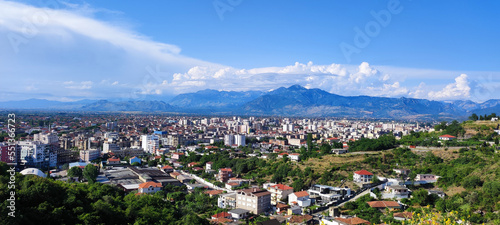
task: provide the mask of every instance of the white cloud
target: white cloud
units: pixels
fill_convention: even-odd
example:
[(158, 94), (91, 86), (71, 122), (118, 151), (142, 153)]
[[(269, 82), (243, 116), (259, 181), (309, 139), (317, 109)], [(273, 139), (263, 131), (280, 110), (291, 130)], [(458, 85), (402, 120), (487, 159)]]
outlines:
[(448, 84), (446, 87), (439, 91), (431, 91), (428, 93), (428, 97), (432, 99), (460, 99), (469, 98), (471, 89), (469, 85), (468, 76), (465, 74), (461, 74), (461, 75), (455, 78), (455, 83)]
[(402, 96), (408, 94), (408, 89), (401, 86), (400, 82), (392, 80), (390, 75), (382, 73), (365, 62), (361, 63), (355, 70), (351, 72), (344, 66), (339, 64), (321, 65), (314, 65), (313, 61), (305, 64), (297, 62), (291, 66), (277, 67), (266, 67), (260, 68), (240, 69), (229, 67), (220, 68), (196, 66), (190, 69), (185, 73), (177, 73), (173, 75), (173, 82), (162, 88), (180, 91), (185, 91), (185, 86), (192, 85), (193, 91), (203, 88), (230, 90), (240, 91), (251, 90), (268, 90), (283, 86), (289, 86), (295, 84), (300, 84), (307, 88), (320, 88), (333, 93), (348, 95)]
[(91, 81), (85, 81), (78, 83), (77, 83), (73, 81), (66, 81), (68, 82), (63, 82), (64, 85), (66, 85), (65, 88), (70, 89), (76, 89), (80, 90), (91, 89), (92, 87), (93, 82)]

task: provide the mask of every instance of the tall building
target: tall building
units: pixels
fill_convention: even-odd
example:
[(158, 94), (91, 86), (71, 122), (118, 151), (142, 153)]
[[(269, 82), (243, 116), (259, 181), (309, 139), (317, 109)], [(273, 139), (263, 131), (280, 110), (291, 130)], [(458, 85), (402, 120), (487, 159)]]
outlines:
[(144, 151), (148, 153), (155, 154), (156, 154), (156, 151), (159, 150), (159, 137), (155, 135), (141, 135), (141, 144)]
[(120, 150), (120, 148), (117, 144), (113, 143), (105, 142), (103, 144), (103, 153), (106, 153), (118, 151)]
[[(16, 162), (16, 155), (18, 154), (14, 148), (13, 151), (11, 151), (9, 150), (9, 146), (8, 144), (0, 143), (0, 161), (7, 163), (12, 163)], [(15, 145), (11, 145), (10, 148), (11, 149), (16, 147)]]
[(80, 160), (85, 162), (89, 162), (100, 157), (100, 150), (96, 149), (92, 149), (90, 150), (81, 150), (80, 153)]
[(53, 167), (57, 166), (57, 155), (56, 148), (52, 145), (44, 144), (39, 141), (21, 141), (17, 143), (20, 147), (20, 164), (23, 165), (34, 166), (38, 167), (47, 166)]
[(224, 137), (224, 145), (229, 146), (231, 146), (235, 144), (234, 135), (228, 134), (227, 133)]
[(238, 146), (246, 146), (246, 142), (245, 137), (246, 139), (245, 135), (235, 135), (235, 144)]

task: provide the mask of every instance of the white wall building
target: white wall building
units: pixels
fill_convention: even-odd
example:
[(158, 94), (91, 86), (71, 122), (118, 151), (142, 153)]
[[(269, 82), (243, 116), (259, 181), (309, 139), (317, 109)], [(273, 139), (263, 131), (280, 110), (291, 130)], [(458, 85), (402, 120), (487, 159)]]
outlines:
[(155, 154), (156, 154), (156, 151), (159, 150), (159, 137), (155, 135), (141, 135), (141, 144), (144, 151), (148, 153)]

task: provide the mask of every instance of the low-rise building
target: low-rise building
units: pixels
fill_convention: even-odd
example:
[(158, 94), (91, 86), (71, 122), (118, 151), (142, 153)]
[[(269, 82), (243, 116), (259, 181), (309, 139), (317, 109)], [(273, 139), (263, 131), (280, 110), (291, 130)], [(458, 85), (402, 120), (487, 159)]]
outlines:
[(311, 200), (308, 192), (306, 191), (299, 191), (301, 192), (296, 192), (289, 195), (288, 198), (288, 204), (291, 205), (297, 205), (301, 207), (307, 207), (311, 205)]
[(311, 198), (315, 199), (320, 200), (323, 202), (330, 202), (340, 200), (346, 197), (351, 195), (351, 189), (346, 187), (346, 188), (333, 187), (324, 185), (320, 185), (316, 184), (316, 185), (311, 186), (311, 188), (307, 190)]
[(136, 156), (135, 156), (131, 158), (130, 157), (129, 163), (132, 164), (136, 162), (140, 164), (142, 163), (141, 159)]
[(234, 219), (238, 220), (243, 219), (247, 217), (250, 211), (245, 209), (237, 208), (232, 210), (231, 209), (228, 213), (232, 215), (230, 216)]
[(268, 186), (267, 189), (271, 194), (271, 204), (274, 205), (281, 201), (286, 201), (288, 197), (289, 194), (293, 193), (293, 188), (286, 185), (280, 184), (275, 184), (277, 185)]
[(221, 168), (220, 170), (219, 168), (218, 179), (219, 181), (224, 183), (227, 182), (228, 179), (232, 177), (232, 169), (230, 168)]
[(373, 174), (366, 170), (362, 170), (354, 172), (353, 178), (354, 182), (361, 183), (371, 183), (373, 179)]
[(271, 206), (271, 193), (266, 190), (261, 189), (257, 188), (251, 188), (247, 189), (239, 190), (237, 193), (236, 207), (248, 210), (255, 214), (259, 214), (265, 212), (269, 210)]
[(229, 193), (225, 194), (220, 194), (218, 200), (218, 207), (221, 208), (235, 208), (236, 206), (236, 198), (237, 194), (235, 193)]
[(438, 181), (439, 176), (438, 176), (431, 174), (417, 174), (415, 178), (415, 181), (417, 181), (421, 183), (433, 183)]
[(151, 194), (155, 193), (162, 190), (162, 184), (157, 182), (151, 181), (148, 182), (145, 182), (141, 184), (139, 184), (138, 193)]

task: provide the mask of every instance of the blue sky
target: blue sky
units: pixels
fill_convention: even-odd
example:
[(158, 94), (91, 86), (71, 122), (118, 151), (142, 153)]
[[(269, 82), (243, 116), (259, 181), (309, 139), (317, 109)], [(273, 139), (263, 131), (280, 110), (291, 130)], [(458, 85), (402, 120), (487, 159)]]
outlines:
[(94, 99), (111, 98), (167, 98), (172, 95), (209, 88), (223, 90), (268, 90), (297, 83), (312, 88), (320, 88), (335, 94), (422, 98), (440, 100), (467, 99), (481, 101), (500, 97), (500, 31), (498, 27), (500, 20), (496, 13), (500, 8), (499, 1), (484, 1), (479, 4), (469, 1), (279, 1), (235, 0), (197, 1), (150, 1), (143, 3), (136, 1), (52, 1), (0, 1), (0, 36), (7, 37), (0, 40), (0, 71), (3, 80), (1, 101), (35, 98), (70, 101), (86, 98)]

